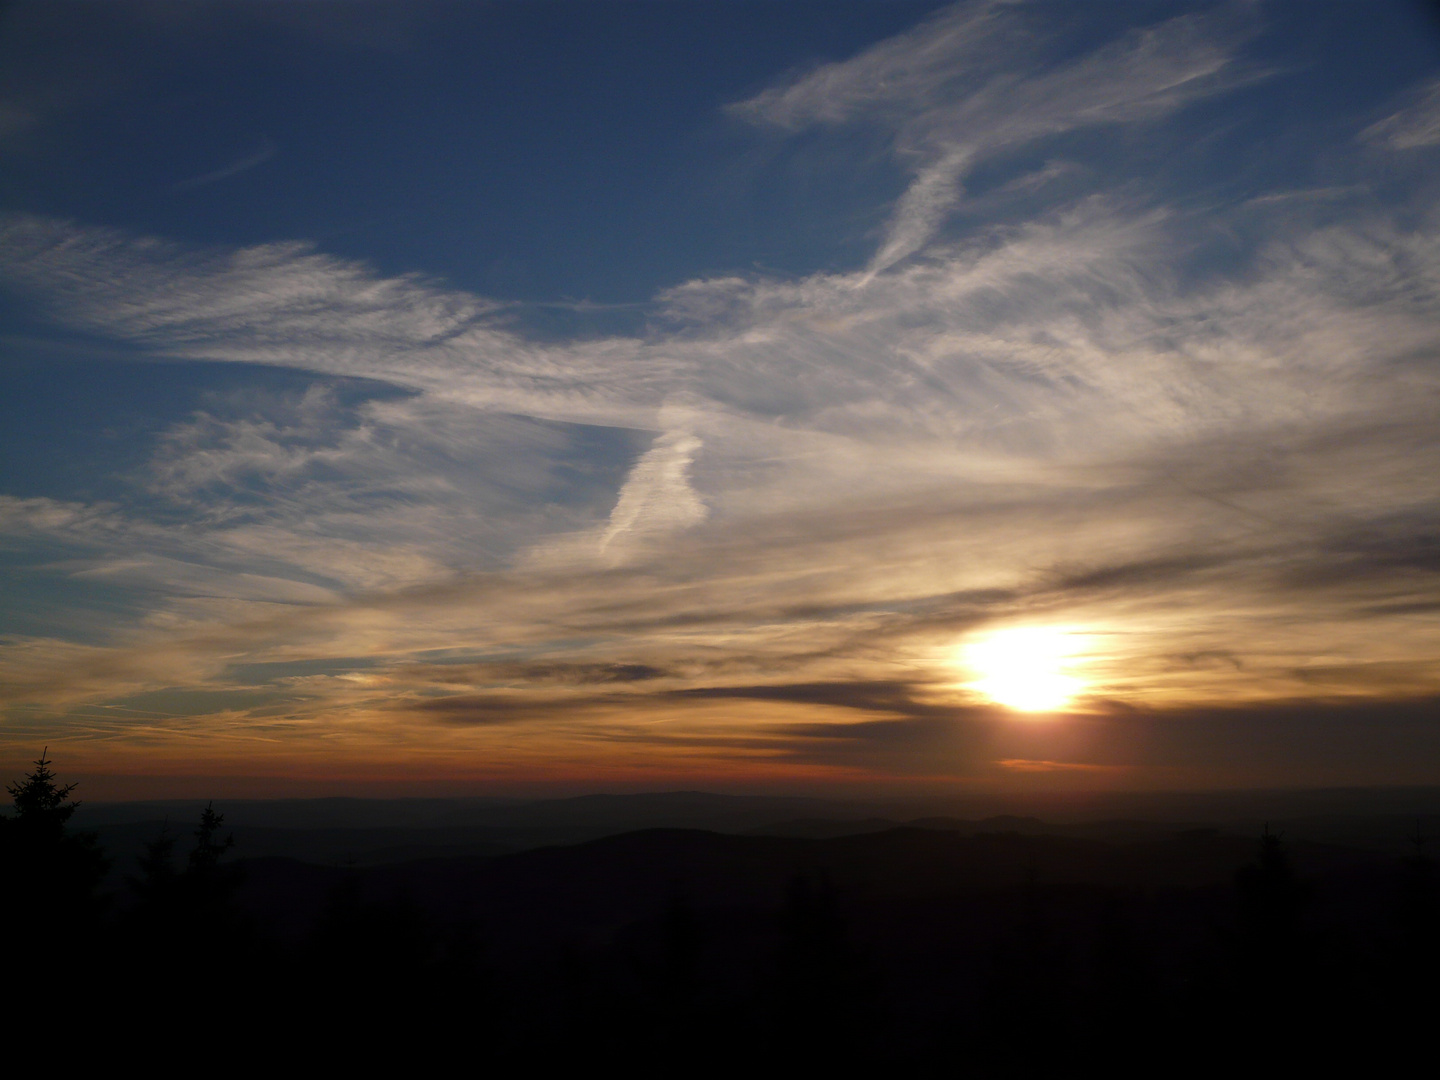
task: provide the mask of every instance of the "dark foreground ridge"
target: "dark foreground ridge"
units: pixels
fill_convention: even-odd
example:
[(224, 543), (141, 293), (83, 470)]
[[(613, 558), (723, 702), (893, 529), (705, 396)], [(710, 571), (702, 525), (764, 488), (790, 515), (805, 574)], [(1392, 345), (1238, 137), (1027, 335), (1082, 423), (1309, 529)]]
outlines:
[(1375, 1067), (1425, 1041), (1436, 1003), (1437, 894), (1433, 863), (1417, 837), (1402, 855), (1368, 846), (1132, 822), (1053, 825), (1025, 816), (966, 822), (942, 817), (903, 827), (859, 817), (856, 832), (832, 836), (763, 834), (825, 830), (804, 816), (738, 833), (669, 828), (625, 832), (563, 847), (347, 867), (277, 857), (233, 858), (224, 817), (206, 805), (186, 827), (158, 831), (128, 869), (106, 873), (101, 846), (72, 827), (74, 806), (45, 763), (14, 789), (16, 812), (0, 824), (15, 1019), (52, 1024), (57, 1003), (39, 988), (61, 985), (78, 1052), (131, 1047), (153, 1036), (190, 1053), (341, 1068), (415, 1067), (457, 1060), (478, 1071), (508, 1076), (558, 1068), (624, 1070), (630, 1075), (785, 1075), (1041, 1076), (1300, 1068), (1352, 1058)]

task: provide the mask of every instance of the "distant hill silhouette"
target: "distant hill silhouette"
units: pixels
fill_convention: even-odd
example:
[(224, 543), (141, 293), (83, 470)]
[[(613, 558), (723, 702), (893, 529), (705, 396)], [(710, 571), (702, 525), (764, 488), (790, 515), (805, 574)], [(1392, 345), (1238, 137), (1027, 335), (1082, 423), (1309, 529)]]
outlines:
[[(1057, 822), (1033, 813), (962, 814), (936, 802), (851, 803), (677, 793), (532, 801), (338, 800), (88, 808), (99, 843), (69, 829), (81, 810), (32, 835), (19, 818), (6, 823), (5, 872), (27, 888), (10, 896), (11, 927), (38, 972), (54, 957), (89, 1011), (91, 1043), (119, 1047), (163, 1013), (188, 1054), (213, 1052), (222, 1031), (237, 1065), (305, 1059), (332, 1069), (432, 1068), (463, 1054), (502, 1074), (606, 1068), (642, 1075), (808, 1074), (1012, 1077), (1147, 1073), (1185, 1047), (1176, 1071), (1213, 1073), (1250, 1060), (1269, 1070), (1314, 1071), (1310, 1061), (1417, 1039), (1434, 1007), (1438, 880), (1423, 839), (1436, 823), (1420, 793), (1406, 793), (1421, 811), (1406, 819), (1391, 793), (1236, 797), (1224, 818), (1146, 816), (1140, 809), (1196, 810), (1196, 800), (1099, 800)], [(1245, 823), (1245, 813), (1274, 804), (1297, 812), (1283, 826)], [(66, 798), (66, 786), (45, 776), (52, 802)], [(63, 873), (68, 852), (84, 863), (84, 875)], [(16, 1014), (42, 1018), (39, 997)]]
[[(827, 838), (908, 826), (964, 833), (1003, 831), (1121, 841), (1162, 838), (1185, 829), (1212, 826), (1253, 838), (1268, 821), (1292, 838), (1369, 848), (1401, 856), (1418, 819), (1427, 831), (1440, 834), (1440, 789), (1358, 789), (1327, 792), (1249, 792), (1194, 795), (1113, 795), (857, 801), (684, 792), (601, 795), (539, 800), (475, 799), (315, 799), (226, 801), (224, 813), (243, 854), (272, 855), (340, 865), (373, 865), (432, 856), (487, 855), (575, 843), (648, 828), (682, 828), (761, 835)], [(193, 821), (205, 804), (204, 800), (82, 805), (74, 824), (98, 835), (112, 857), (114, 876), (125, 872), (164, 823)], [(1027, 813), (1005, 811), (1006, 804), (1023, 805)]]
[[(553, 847), (487, 858), (437, 858), (357, 870), (319, 867), (281, 859), (247, 860), (246, 902), (261, 908), (280, 896), (293, 917), (300, 911), (296, 897), (309, 892), (312, 907), (334, 881), (353, 876), (370, 897), (404, 896), (442, 918), (469, 916), (485, 922), (504, 921), (510, 939), (578, 934), (586, 938), (651, 914), (657, 898), (678, 887), (710, 907), (772, 906), (795, 877), (824, 875), (837, 890), (859, 903), (917, 900), (1017, 887), (1028, 881), (1057, 886), (1160, 890), (1225, 885), (1253, 852), (1254, 839), (1198, 829), (1162, 840), (1123, 844), (1061, 836), (1000, 831), (967, 834), (925, 828), (899, 827), (883, 831), (825, 839), (728, 835), (696, 830), (645, 830), (571, 846)], [(1334, 874), (1375, 865), (1381, 857), (1367, 852), (1301, 844), (1295, 858), (1308, 872)]]
[[(874, 971), (875, 989), (863, 991), (877, 1040), (862, 1052), (886, 1060), (943, 1061), (952, 1031), (992, 1065), (979, 1075), (1010, 1075), (998, 1061), (1000, 1032), (1023, 1029), (1044, 1011), (1076, 1041), (1071, 1058), (1036, 1058), (1022, 1075), (1043, 1075), (1081, 1053), (1080, 1019), (1109, 999), (1158, 1025), (1144, 1040), (1187, 1026), (1189, 1013), (1221, 1027), (1207, 1046), (1217, 1050), (1245, 1019), (1229, 1011), (1229, 979), (1250, 978), (1254, 943), (1232, 963), (1222, 928), (1236, 924), (1236, 872), (1256, 860), (1257, 840), (1202, 828), (1124, 843), (1032, 832), (901, 827), (826, 839), (725, 834), (696, 830), (642, 830), (583, 843), (490, 857), (446, 858), (347, 870), (282, 859), (246, 860), (240, 906), (287, 941), (303, 942), (340, 889), (374, 910), (408, 910), (429, 926), (467, 927), (483, 945), (488, 974), (549, 1041), (563, 1038), (535, 1017), (554, 1015), (556, 993), (582, 995), (591, 1023), (609, 1007), (641, 1008), (665, 964), (677, 896), (693, 928), (695, 993), (716, 1016), (745, 1015), (756, 1039), (783, 983), (787, 907), (800, 881), (834, 911), (836, 959), (805, 962), (844, 966), (862, 986)], [(1392, 903), (1396, 864), (1380, 853), (1299, 841), (1286, 847), (1286, 858), (1313, 888), (1317, 902), (1304, 915), (1319, 925), (1382, 926)], [(1308, 984), (1335, 1008), (1371, 993), (1343, 968), (1315, 955)], [(1112, 1016), (1087, 1020), (1091, 1032), (1105, 1030)], [(1297, 938), (1296, 948), (1319, 949), (1321, 938)], [(913, 1027), (903, 1048), (884, 1044)], [(781, 1056), (797, 1049), (774, 1032)], [(1292, 1028), (1303, 1030), (1306, 1017), (1291, 1013)], [(1113, 1054), (1115, 1048), (1093, 1046), (1084, 1053)], [(611, 1035), (627, 1020), (604, 1020)]]

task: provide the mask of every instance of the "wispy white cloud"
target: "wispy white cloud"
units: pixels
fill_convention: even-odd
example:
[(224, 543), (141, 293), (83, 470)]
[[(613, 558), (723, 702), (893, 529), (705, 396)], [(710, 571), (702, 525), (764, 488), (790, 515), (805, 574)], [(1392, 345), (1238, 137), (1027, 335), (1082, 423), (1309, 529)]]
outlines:
[(845, 61), (825, 65), (786, 86), (770, 89), (730, 109), (735, 115), (796, 131), (810, 123), (875, 122), (893, 131), (895, 154), (912, 165), (915, 179), (897, 203), (871, 269), (882, 270), (920, 250), (961, 199), (960, 183), (967, 170), (986, 156), (1046, 136), (1089, 126), (1154, 120), (1195, 101), (1259, 77), (1236, 61), (1236, 49), (1253, 30), (1252, 18), (1242, 6), (1183, 16), (1130, 34), (1076, 61), (1045, 67), (1045, 33), (1026, 21), (1026, 5), (1009, 1), (954, 5), (914, 29)]
[(328, 256), (303, 243), (274, 244), (232, 251), (189, 251), (159, 240), (32, 217), (10, 217), (0, 228), (3, 278), (33, 294), (70, 324), (137, 342), (161, 354), (180, 358), (257, 363), (382, 380), (475, 407), (561, 420), (651, 423), (663, 396), (657, 364), (625, 340), (597, 341), (583, 347), (546, 346), (524, 338), (503, 326), (504, 305), (409, 277), (385, 279), (361, 264)]
[(816, 121), (840, 125), (864, 114), (891, 111), (903, 122), (955, 95), (952, 87), (974, 79), (974, 65), (989, 69), (997, 55), (1013, 58), (1019, 46), (1027, 44), (1022, 26), (1013, 18), (1013, 3), (988, 2), (948, 7), (912, 29), (883, 41), (849, 60), (826, 64), (789, 83), (769, 88), (749, 100), (730, 106), (730, 112), (796, 130)]
[[(760, 94), (734, 111), (785, 127), (882, 122), (915, 176), (869, 266), (784, 280), (742, 274), (681, 283), (657, 296), (643, 334), (540, 343), (514, 327), (503, 303), (414, 277), (392, 277), (302, 244), (211, 251), (39, 217), (9, 218), (0, 228), (0, 276), (63, 324), (135, 344), (159, 357), (267, 364), (317, 373), (309, 394), (210, 404), (163, 434), (137, 485), (183, 522), (151, 520), (144, 507), (0, 498), (0, 537), (66, 547), (47, 572), (134, 584), (149, 606), (115, 625), (109, 649), (31, 639), (3, 650), (12, 699), (61, 706), (174, 685), (245, 688), (230, 666), (363, 656), (365, 667), (314, 677), (291, 716), (327, 736), (406, 739), (400, 717), (533, 724), (569, 741), (734, 740), (742, 711), (758, 756), (792, 745), (763, 726), (782, 711), (833, 720), (837, 685), (884, 683), (855, 707), (924, 719), (966, 707), (954, 645), (987, 624), (1033, 621), (1081, 626), (1094, 694), (1134, 704), (1373, 694), (1377, 663), (1415, 693), (1440, 686), (1436, 631), (1418, 612), (1440, 610), (1440, 590), (1426, 543), (1440, 521), (1433, 414), (1440, 387), (1440, 223), (1424, 207), (1386, 208), (1364, 182), (1195, 211), (1167, 204), (1122, 172), (1077, 198), (1059, 180), (1087, 167), (1057, 161), (992, 197), (1033, 199), (1027, 217), (942, 235), (968, 168), (997, 149), (1080, 126), (1155, 119), (1249, 75), (1235, 57), (1248, 25), (1237, 8), (1163, 23), (1075, 58), (1047, 63), (1018, 4), (959, 7), (865, 53)], [(544, 683), (545, 709), (504, 705), (557, 657), (590, 676)], [(373, 379), (403, 391), (348, 404), (327, 386), (332, 378)], [(1217, 263), (1205, 244), (1241, 221), (1250, 238)], [(647, 677), (619, 684), (603, 672), (643, 668)]]
[(701, 441), (686, 431), (672, 431), (660, 436), (635, 465), (622, 487), (599, 546), (602, 553), (615, 559), (622, 550), (649, 541), (660, 539), (699, 523), (706, 515), (706, 507), (690, 485), (688, 473), (694, 456), (701, 446)]
[(1383, 144), (1394, 150), (1408, 150), (1440, 144), (1440, 78), (1426, 82), (1415, 88), (1402, 108), (1366, 129), (1362, 134), (1363, 138)]
[[(1440, 252), (1434, 234), (1399, 231), (1381, 219), (1275, 235), (1244, 274), (1182, 283), (1171, 269), (1186, 226), (1176, 215), (1090, 199), (1019, 227), (994, 231), (887, 274), (819, 275), (793, 282), (695, 282), (663, 298), (679, 331), (597, 346), (641, 361), (671, 405), (639, 409), (666, 433), (637, 456), (609, 498), (567, 518), (535, 502), (569, 452), (563, 428), (489, 415), (456, 358), (414, 351), (405, 384), (435, 390), (366, 406), (346, 423), (327, 394), (315, 392), (266, 419), (199, 416), (162, 440), (151, 478), (156, 491), (200, 509), (203, 523), (179, 535), (99, 509), (41, 501), (7, 504), (25, 528), (80, 539), (109, 554), (74, 571), (149, 580), (188, 628), (220, 621), (225, 648), (267, 656), (304, 631), (293, 613), (277, 628), (264, 604), (300, 599), (280, 586), (263, 595), (235, 574), (341, 589), (350, 601), (310, 601), (327, 650), (396, 656), (437, 648), (543, 648), (552, 637), (595, 639), (595, 662), (662, 661), (684, 668), (706, 654), (751, 674), (778, 660), (852, 670), (870, 642), (958, 632), (978, 621), (1080, 604), (1092, 620), (1148, 620), (1173, 653), (1225, 648), (1230, 617), (1201, 604), (1171, 626), (1142, 597), (1163, 608), (1201, 576), (1222, 610), (1264, 612), (1298, 637), (1272, 661), (1283, 668), (1318, 632), (1317, 606), (1380, 603), (1389, 594), (1376, 583), (1299, 598), (1281, 580), (1301, 565), (1330, 565), (1315, 543), (1396, 514), (1435, 515), (1434, 495), (1408, 463), (1427, 453), (1433, 373), (1406, 360), (1440, 352)], [(335, 341), (313, 333), (306, 366), (344, 375), (370, 371), (368, 354)], [(511, 530), (511, 561), (475, 559), (478, 527), (499, 519)], [(942, 617), (899, 615), (907, 606), (954, 594), (986, 596)], [(123, 552), (152, 546), (214, 575), (203, 589), (194, 573)], [(698, 628), (688, 644), (662, 644), (654, 630), (678, 619)], [(560, 560), (521, 557), (569, 538), (586, 539)], [(1219, 685), (1224, 673), (1187, 671), (1153, 679)], [(506, 484), (466, 480), (503, 466)], [(591, 343), (575, 346), (582, 385)], [(413, 285), (393, 290), (405, 318)], [(542, 360), (563, 372), (563, 345)], [(566, 388), (540, 398), (547, 412)]]
[(279, 151), (279, 146), (266, 136), (257, 149), (232, 161), (218, 169), (181, 180), (174, 185), (175, 190), (180, 191), (208, 185), (229, 178), (257, 167), (272, 159)]

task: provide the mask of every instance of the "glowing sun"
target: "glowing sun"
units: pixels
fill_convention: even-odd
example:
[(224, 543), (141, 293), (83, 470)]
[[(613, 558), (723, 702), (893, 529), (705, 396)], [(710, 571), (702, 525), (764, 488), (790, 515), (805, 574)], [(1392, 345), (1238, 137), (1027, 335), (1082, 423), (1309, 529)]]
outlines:
[(977, 677), (967, 685), (1000, 705), (1022, 712), (1047, 712), (1065, 707), (1084, 684), (1066, 671), (1075, 648), (1071, 634), (1059, 629), (1032, 627), (1002, 630), (964, 647), (961, 660)]

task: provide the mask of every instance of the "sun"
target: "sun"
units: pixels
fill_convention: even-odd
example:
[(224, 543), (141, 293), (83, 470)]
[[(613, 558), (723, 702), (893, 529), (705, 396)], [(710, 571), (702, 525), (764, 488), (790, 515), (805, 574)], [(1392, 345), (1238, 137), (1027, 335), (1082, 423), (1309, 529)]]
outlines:
[(1066, 672), (1075, 648), (1072, 634), (1064, 630), (1042, 627), (1024, 627), (998, 631), (963, 648), (960, 660), (976, 677), (966, 685), (999, 704), (1020, 712), (1048, 712), (1066, 707), (1083, 685), (1081, 680)]

